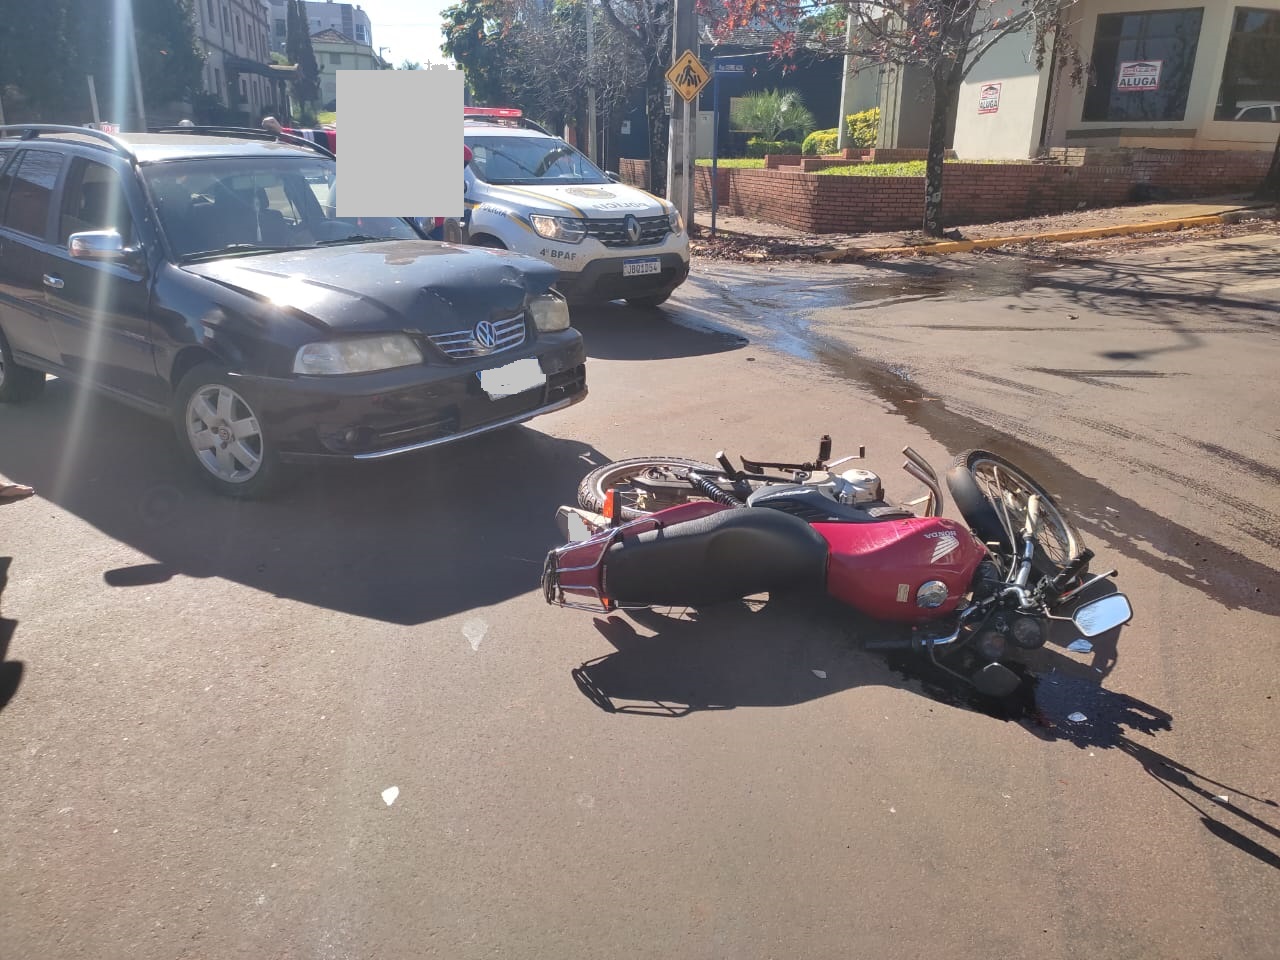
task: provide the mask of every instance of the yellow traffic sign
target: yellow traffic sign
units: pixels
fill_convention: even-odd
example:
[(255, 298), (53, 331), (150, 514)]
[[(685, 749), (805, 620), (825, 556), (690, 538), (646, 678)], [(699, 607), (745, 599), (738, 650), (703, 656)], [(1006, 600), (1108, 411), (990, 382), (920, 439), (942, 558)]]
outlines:
[(675, 90), (685, 101), (692, 101), (711, 78), (709, 72), (691, 51), (686, 50), (675, 62), (665, 76)]

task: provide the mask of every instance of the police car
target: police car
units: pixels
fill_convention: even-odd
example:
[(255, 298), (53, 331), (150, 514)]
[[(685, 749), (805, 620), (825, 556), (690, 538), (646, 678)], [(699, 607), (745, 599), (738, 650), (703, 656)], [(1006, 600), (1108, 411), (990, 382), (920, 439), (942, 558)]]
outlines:
[(464, 140), (470, 156), (464, 172), (465, 228), (468, 243), (509, 250), (541, 258), (559, 269), (557, 287), (571, 303), (598, 302), (620, 299), (635, 307), (653, 307), (664, 302), (689, 274), (689, 238), (675, 205), (646, 192), (623, 184), (601, 170), (567, 142), (526, 119), (518, 109), (468, 107), (464, 109)]

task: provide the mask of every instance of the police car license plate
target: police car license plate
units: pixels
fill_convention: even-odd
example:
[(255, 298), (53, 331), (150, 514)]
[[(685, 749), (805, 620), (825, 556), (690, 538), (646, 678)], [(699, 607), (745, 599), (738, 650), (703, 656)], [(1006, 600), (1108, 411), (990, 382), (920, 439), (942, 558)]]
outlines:
[(654, 257), (646, 258), (623, 260), (623, 276), (628, 277), (658, 274), (662, 271), (660, 258)]
[(546, 379), (536, 358), (525, 358), (500, 367), (478, 371), (477, 375), (482, 388), (491, 399), (499, 399), (544, 386)]

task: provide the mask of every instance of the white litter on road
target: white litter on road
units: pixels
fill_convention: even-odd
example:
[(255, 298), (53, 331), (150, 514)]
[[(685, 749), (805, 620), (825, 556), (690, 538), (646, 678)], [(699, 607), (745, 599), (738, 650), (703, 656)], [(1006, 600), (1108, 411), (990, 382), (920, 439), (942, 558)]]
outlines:
[(484, 620), (477, 618), (472, 618), (465, 622), (462, 628), (462, 632), (464, 636), (469, 642), (473, 651), (478, 651), (478, 648), (488, 629), (488, 625)]
[(814, 669), (811, 671), (813, 675), (820, 679), (827, 679), (827, 674), (824, 670)]
[(1080, 723), (1084, 722), (1088, 719), (1086, 715), (1078, 711), (1071, 714), (1066, 718), (1071, 722), (1076, 723)]
[(391, 806), (399, 796), (399, 788), (396, 786), (391, 786), (382, 791), (381, 796), (387, 806)]
[(1068, 650), (1075, 652), (1088, 653), (1092, 651), (1093, 645), (1089, 640), (1081, 638), (1074, 641), (1068, 646)]
[(1229, 796), (1225, 795), (1217, 795), (1213, 798), (1217, 801), (1224, 804), (1230, 804)]

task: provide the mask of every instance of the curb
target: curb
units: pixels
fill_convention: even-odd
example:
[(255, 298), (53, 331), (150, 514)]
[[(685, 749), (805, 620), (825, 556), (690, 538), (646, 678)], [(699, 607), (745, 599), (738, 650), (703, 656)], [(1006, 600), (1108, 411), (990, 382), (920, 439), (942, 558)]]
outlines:
[(1161, 232), (1173, 232), (1196, 227), (1231, 224), (1254, 218), (1261, 219), (1277, 217), (1277, 208), (1242, 208), (1218, 214), (1132, 224), (963, 241), (948, 241), (924, 245), (871, 248), (848, 247), (816, 253), (813, 259), (835, 263), (895, 255), (941, 255), (1034, 242), (1069, 242), (1088, 239)]

